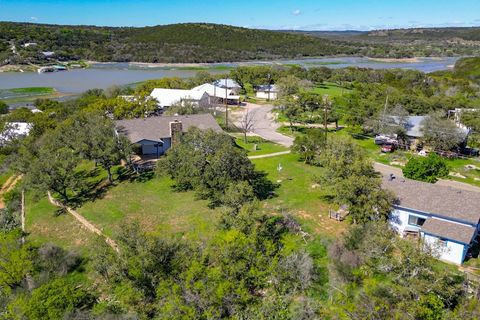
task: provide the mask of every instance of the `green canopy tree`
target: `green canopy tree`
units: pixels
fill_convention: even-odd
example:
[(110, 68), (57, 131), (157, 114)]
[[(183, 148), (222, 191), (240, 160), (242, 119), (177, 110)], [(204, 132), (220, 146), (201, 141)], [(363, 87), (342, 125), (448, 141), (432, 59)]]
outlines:
[(457, 127), (453, 121), (443, 118), (441, 114), (437, 113), (428, 116), (423, 122), (423, 132), (424, 136), (423, 139), (427, 144), (431, 146), (436, 150), (441, 150), (448, 151), (455, 147), (459, 146), (465, 139), (466, 135)]
[(27, 275), (33, 268), (31, 257), (32, 254), (30, 250), (29, 246), (22, 245), (21, 239), (21, 233), (18, 229), (7, 233), (3, 232), (0, 232), (0, 291), (1, 295), (7, 295), (11, 293), (11, 290), (20, 285)]
[(30, 163), (27, 174), (27, 180), (30, 185), (39, 190), (44, 190), (53, 191), (59, 194), (66, 203), (69, 199), (69, 191), (73, 190), (80, 185), (82, 181), (77, 178), (75, 170), (81, 159), (79, 155), (72, 149), (62, 143), (62, 138), (59, 137), (60, 131), (56, 131), (48, 133), (44, 136), (36, 158), (32, 158), (32, 163)]

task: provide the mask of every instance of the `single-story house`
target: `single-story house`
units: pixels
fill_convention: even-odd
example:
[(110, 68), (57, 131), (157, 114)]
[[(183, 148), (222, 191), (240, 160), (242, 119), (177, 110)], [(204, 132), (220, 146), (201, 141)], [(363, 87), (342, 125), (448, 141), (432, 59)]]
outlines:
[(272, 100), (278, 99), (277, 98), (278, 92), (278, 88), (274, 85), (261, 85), (255, 87), (256, 95), (257, 98)]
[(200, 91), (177, 89), (173, 89), (155, 88), (150, 95), (150, 96), (158, 101), (158, 106), (163, 109), (164, 108), (169, 107), (178, 103), (191, 102), (197, 106), (208, 105), (208, 94), (204, 91)]
[(238, 104), (240, 100), (239, 96), (234, 94), (233, 90), (227, 88), (223, 88), (208, 83), (201, 85), (191, 89), (191, 91), (206, 92), (209, 97), (209, 104), (220, 103), (225, 103), (225, 98), (227, 101), (227, 103), (234, 104)]
[(23, 137), (28, 136), (32, 128), (33, 127), (31, 123), (23, 122), (6, 122), (3, 130), (0, 134), (0, 145), (4, 145), (8, 142), (14, 139)]
[(460, 265), (464, 262), (472, 246), (476, 242), (480, 229), (480, 194), (473, 192), (440, 185), (421, 182), (386, 174), (383, 178), (383, 187), (393, 192), (397, 198), (389, 220), (390, 224), (401, 236), (414, 235), (421, 237), (426, 245), (432, 245), (437, 250), (441, 260)]
[(51, 58), (51, 57), (55, 56), (55, 52), (51, 51), (44, 51), (43, 50), (42, 55), (47, 58)]
[(226, 88), (230, 90), (232, 90), (233, 94), (237, 94), (240, 92), (241, 88), (241, 87), (235, 80), (228, 78), (223, 78), (225, 79), (220, 79), (216, 80), (213, 84), (214, 85), (221, 88), (225, 89)]
[(142, 155), (154, 155), (158, 157), (166, 152), (176, 140), (179, 134), (185, 132), (194, 127), (204, 130), (212, 129), (216, 132), (222, 132), (222, 130), (211, 114), (199, 114), (195, 115), (175, 116), (157, 116), (145, 118), (126, 120), (120, 120), (116, 121), (116, 126), (117, 134), (124, 134), (132, 143), (140, 146)]
[[(428, 116), (407, 116), (404, 120), (400, 120), (400, 117), (393, 116), (389, 118), (392, 119), (392, 124), (395, 123), (399, 125), (401, 121), (405, 121), (404, 127), (405, 126), (406, 137), (408, 138), (408, 144), (413, 147), (417, 147), (415, 146), (422, 141), (421, 140), (424, 136), (423, 127), (424, 129), (424, 122)], [(469, 130), (464, 127), (457, 126), (460, 131), (465, 134), (465, 138), (468, 136)]]
[(25, 43), (21, 46), (25, 48), (32, 47), (36, 47), (37, 45), (37, 43), (33, 42), (29, 42)]

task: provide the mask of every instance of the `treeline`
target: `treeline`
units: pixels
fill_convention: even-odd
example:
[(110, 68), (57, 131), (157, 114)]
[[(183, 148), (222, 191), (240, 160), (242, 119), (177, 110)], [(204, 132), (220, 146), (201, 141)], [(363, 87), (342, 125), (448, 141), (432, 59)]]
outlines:
[[(44, 58), (40, 51), (53, 51), (59, 60), (74, 60), (83, 59), (96, 61), (181, 63), (186, 62), (220, 62), (317, 56), (344, 54), (357, 54), (358, 50), (353, 46), (303, 35), (295, 35), (262, 30), (256, 30), (223, 25), (203, 24), (183, 24), (138, 28), (122, 28), (83, 26), (67, 26), (0, 22), (0, 61), (9, 63), (41, 62)], [(35, 42), (37, 46), (23, 48), (22, 43)], [(16, 44), (18, 55), (14, 55), (10, 49), (11, 44)]]

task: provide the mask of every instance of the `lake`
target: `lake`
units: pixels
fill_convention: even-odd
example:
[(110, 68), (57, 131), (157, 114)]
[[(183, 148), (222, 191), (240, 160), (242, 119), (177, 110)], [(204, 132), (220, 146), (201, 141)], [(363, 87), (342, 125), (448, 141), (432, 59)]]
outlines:
[(95, 64), (87, 69), (76, 69), (64, 72), (38, 74), (33, 72), (17, 73), (0, 73), (0, 89), (31, 87), (52, 87), (61, 93), (70, 94), (77, 94), (93, 88), (100, 88), (105, 89), (114, 85), (125, 85), (152, 79), (167, 77), (180, 77), (184, 78), (194, 76), (199, 70), (204, 69), (212, 73), (226, 73), (225, 68), (242, 65), (260, 65), (271, 64), (286, 65), (297, 64), (308, 68), (312, 67), (325, 66), (331, 68), (340, 68), (352, 66), (367, 68), (383, 69), (392, 68), (402, 68), (419, 70), (425, 72), (444, 70), (452, 67), (458, 58), (449, 57), (443, 58), (419, 58), (412, 62), (397, 61), (391, 62), (358, 57), (337, 57), (335, 58), (318, 58), (295, 60), (282, 60), (262, 62), (257, 61), (252, 62), (208, 64), (203, 64), (198, 68), (169, 67), (164, 66), (160, 67), (125, 63), (109, 63)]

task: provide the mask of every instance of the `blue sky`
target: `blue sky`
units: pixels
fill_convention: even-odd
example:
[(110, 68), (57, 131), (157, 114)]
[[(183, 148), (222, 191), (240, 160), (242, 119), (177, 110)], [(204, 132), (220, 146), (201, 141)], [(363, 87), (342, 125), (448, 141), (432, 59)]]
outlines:
[(0, 21), (15, 21), (62, 24), (82, 24), (112, 26), (140, 26), (166, 24), (182, 22), (203, 22), (220, 23), (254, 28), (277, 29), (330, 30), (363, 30), (410, 27), (480, 26), (480, 0), (327, 0), (303, 0), (291, 1), (287, 0), (253, 1), (230, 0), (224, 1), (210, 0), (206, 1), (196, 0), (156, 0), (68, 0), (64, 1), (52, 0), (0, 0)]

